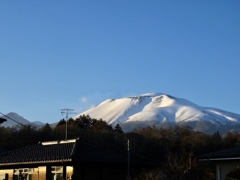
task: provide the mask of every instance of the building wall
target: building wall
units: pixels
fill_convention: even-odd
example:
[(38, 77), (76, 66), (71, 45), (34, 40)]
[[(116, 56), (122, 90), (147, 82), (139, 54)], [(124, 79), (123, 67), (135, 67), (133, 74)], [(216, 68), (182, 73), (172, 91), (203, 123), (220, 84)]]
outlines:
[(38, 172), (39, 170), (38, 176), (38, 180), (45, 180), (46, 178), (46, 166), (41, 166), (39, 167), (38, 168)]
[(92, 165), (85, 165), (83, 166), (74, 166), (74, 176), (73, 180), (121, 180), (126, 179), (127, 175), (127, 167), (118, 167), (104, 166), (98, 165), (100, 166)]
[[(89, 164), (87, 165), (86, 164), (82, 165), (74, 166), (74, 178), (71, 180), (125, 180), (127, 177), (128, 173), (127, 166), (119, 166), (113, 165), (111, 166), (107, 165), (103, 165)], [(131, 170), (130, 174), (132, 175), (132, 179), (134, 179), (133, 174), (135, 175), (135, 176), (139, 174), (139, 171), (140, 170), (131, 168)]]
[(13, 180), (13, 169), (7, 169), (5, 170), (0, 170), (0, 180), (5, 180), (6, 174), (8, 174), (7, 177), (8, 175), (8, 180)]
[[(25, 175), (26, 173), (25, 180), (54, 180), (58, 179), (59, 180), (63, 180), (63, 166), (57, 166), (58, 171), (54, 171), (52, 170), (54, 169), (56, 170), (56, 166), (48, 166), (50, 167), (44, 166), (40, 166), (36, 168), (24, 168), (14, 169), (0, 170), (0, 180), (6, 180), (5, 175), (6, 174), (8, 174), (8, 180), (19, 180), (20, 174)], [(70, 180), (72, 179), (71, 177), (73, 173), (73, 168), (70, 166), (65, 166), (66, 168), (66, 180)], [(49, 170), (49, 173), (46, 172)], [(59, 178), (60, 177), (62, 178)]]
[[(216, 165), (216, 176), (217, 180), (223, 180), (225, 179), (227, 174), (236, 168), (240, 168), (240, 161), (229, 161), (231, 160), (227, 161), (228, 160), (224, 161), (219, 161)], [(220, 177), (218, 175), (219, 173)]]
[[(4, 180), (6, 172), (9, 175), (7, 180), (19, 180), (19, 176), (20, 172), (24, 172), (27, 175), (25, 180), (65, 180), (63, 177), (64, 173), (66, 176), (66, 180), (121, 180), (126, 179), (127, 175), (127, 166), (105, 165), (95, 164), (91, 164), (85, 165), (81, 164), (73, 167), (69, 166), (41, 166), (34, 168), (24, 168), (14, 169), (4, 170), (0, 170), (0, 175), (4, 175), (0, 180)], [(131, 169), (131, 174), (137, 174), (137, 170), (135, 173), (133, 169)], [(66, 172), (65, 174), (63, 168), (66, 167)], [(73, 170), (74, 172), (74, 178), (73, 175)]]

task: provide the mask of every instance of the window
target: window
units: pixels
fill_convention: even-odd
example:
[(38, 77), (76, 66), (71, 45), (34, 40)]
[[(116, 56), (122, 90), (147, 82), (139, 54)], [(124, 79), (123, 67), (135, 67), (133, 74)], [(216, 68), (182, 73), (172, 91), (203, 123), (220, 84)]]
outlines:
[(13, 172), (14, 176), (14, 179), (25, 180), (32, 180), (34, 175), (36, 176), (36, 173), (34, 173), (34, 169), (32, 168), (23, 168), (19, 169), (14, 169), (14, 174)]
[(63, 180), (63, 166), (52, 166), (51, 169), (52, 176), (52, 180)]

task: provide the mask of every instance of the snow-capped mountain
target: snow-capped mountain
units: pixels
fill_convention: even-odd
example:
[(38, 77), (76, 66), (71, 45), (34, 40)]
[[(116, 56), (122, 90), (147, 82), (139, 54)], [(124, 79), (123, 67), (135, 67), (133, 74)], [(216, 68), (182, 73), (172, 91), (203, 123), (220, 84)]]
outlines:
[[(185, 99), (172, 96), (160, 93), (151, 93), (132, 97), (125, 97), (117, 99), (108, 99), (96, 106), (72, 118), (75, 119), (82, 114), (88, 115), (92, 118), (101, 119), (114, 127), (119, 124), (125, 132), (133, 130), (139, 127), (155, 126), (156, 127), (172, 127), (175, 125), (187, 125), (192, 127), (194, 131), (198, 131), (206, 133), (213, 133), (217, 131), (224, 135), (227, 131), (240, 132), (240, 115), (238, 114), (214, 108), (204, 107), (198, 105)], [(38, 127), (44, 126), (44, 123), (38, 122), (31, 122), (16, 113), (11, 112), (1, 117), (8, 120), (0, 125), (0, 127), (10, 127), (19, 126), (18, 122), (25, 125), (29, 124)]]
[(31, 122), (26, 119), (18, 114), (13, 112), (11, 112), (6, 114), (4, 115), (6, 116), (0, 116), (1, 117), (7, 120), (8, 121), (6, 121), (1, 124), (0, 123), (0, 127), (13, 127), (18, 126), (22, 124), (23, 125), (29, 125), (29, 124), (37, 127), (45, 125), (43, 123), (39, 122)]
[(148, 94), (144, 94), (139, 96), (119, 98), (120, 99), (109, 99), (90, 109), (72, 118), (74, 119), (83, 114), (88, 115), (93, 118), (102, 119), (113, 126), (120, 124), (124, 131), (129, 131), (139, 127), (153, 126), (160, 127), (168, 127), (176, 125), (174, 124), (183, 125), (188, 125), (192, 127), (195, 131), (199, 131), (203, 132), (208, 133), (219, 131), (222, 133), (232, 129), (240, 128), (240, 115), (215, 108), (202, 107), (191, 102), (185, 99), (174, 97), (166, 94), (158, 93), (152, 93)]

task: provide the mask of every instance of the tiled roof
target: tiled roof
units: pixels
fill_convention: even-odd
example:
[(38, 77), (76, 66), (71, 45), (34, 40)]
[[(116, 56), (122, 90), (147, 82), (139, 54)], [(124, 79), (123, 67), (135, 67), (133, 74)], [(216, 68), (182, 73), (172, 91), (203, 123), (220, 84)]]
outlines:
[(229, 160), (240, 159), (240, 147), (233, 147), (235, 148), (231, 148), (219, 151), (206, 154), (199, 157), (199, 160)]
[(0, 154), (4, 152), (6, 152), (6, 150), (1, 148), (0, 149)]
[(38, 143), (38, 144), (19, 149), (0, 154), (0, 165), (3, 164), (17, 164), (25, 162), (26, 163), (46, 162), (57, 161), (70, 161), (71, 159), (71, 154), (73, 150), (76, 141), (75, 140), (73, 141), (58, 141), (42, 143)]
[[(100, 148), (96, 146), (81, 142), (79, 139), (73, 139), (75, 140), (57, 141), (45, 142), (19, 149), (0, 154), (0, 167), (11, 165), (37, 164), (49, 163), (66, 162), (71, 162), (76, 163), (80, 162), (89, 163), (96, 163), (119, 164), (127, 164), (128, 157), (127, 153), (122, 153), (114, 151), (110, 151), (103, 148)], [(148, 160), (146, 160), (137, 157), (131, 156), (131, 164), (140, 165), (153, 165), (153, 163)]]

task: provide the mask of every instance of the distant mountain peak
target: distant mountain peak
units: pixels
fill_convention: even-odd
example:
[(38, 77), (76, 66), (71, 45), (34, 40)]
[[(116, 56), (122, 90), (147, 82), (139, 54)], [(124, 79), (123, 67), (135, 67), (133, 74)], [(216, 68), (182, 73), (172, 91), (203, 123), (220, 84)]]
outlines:
[[(215, 108), (208, 108), (200, 106), (192, 102), (182, 98), (178, 98), (164, 93), (149, 93), (136, 96), (125, 97), (116, 99), (108, 99), (104, 101), (95, 107), (88, 110), (74, 117), (75, 118), (82, 114), (88, 115), (93, 118), (105, 120), (108, 123), (114, 126), (119, 123), (125, 131), (133, 130), (134, 128), (141, 127), (152, 126), (161, 127), (172, 126), (177, 124), (184, 125), (188, 125), (192, 126), (194, 130), (201, 130), (201, 128), (197, 127), (197, 124), (204, 124), (209, 127), (216, 126), (216, 127), (223, 126), (227, 125), (240, 124), (240, 115)], [(212, 130), (206, 127), (204, 131), (210, 131)]]
[(14, 112), (10, 112), (6, 114), (4, 115), (6, 116), (0, 116), (6, 119), (8, 121), (5, 121), (5, 122), (1, 124), (1, 126), (8, 127), (12, 127), (17, 125), (21, 125), (21, 124), (23, 125), (30, 124), (30, 122), (21, 116)]
[(151, 92), (153, 93), (140, 94), (142, 95), (134, 96), (135, 97), (153, 97), (162, 95), (166, 95), (168, 94), (158, 93)]
[(6, 116), (0, 116), (1, 117), (7, 120), (8, 121), (3, 122), (0, 126), (5, 127), (12, 127), (24, 125), (29, 125), (27, 124), (31, 125), (36, 126), (40, 127), (38, 126), (43, 126), (43, 123), (39, 122), (31, 122), (26, 119), (20, 115), (14, 112), (10, 112), (6, 114), (4, 115)]

